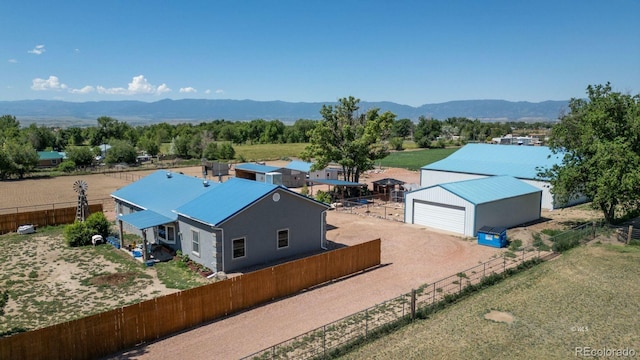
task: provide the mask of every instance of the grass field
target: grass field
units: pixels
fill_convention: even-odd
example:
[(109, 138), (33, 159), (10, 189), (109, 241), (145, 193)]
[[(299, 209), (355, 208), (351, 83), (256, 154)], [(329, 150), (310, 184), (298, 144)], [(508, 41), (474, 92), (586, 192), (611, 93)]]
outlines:
[(307, 145), (306, 143), (289, 143), (285, 144), (266, 144), (244, 145), (233, 145), (236, 153), (236, 159), (244, 158), (247, 161), (272, 160), (289, 159), (287, 158), (298, 157)]
[[(638, 323), (640, 304), (640, 289), (637, 285), (640, 277), (640, 246), (594, 245), (572, 249), (555, 260), (544, 263), (466, 299), (424, 320), (419, 320), (393, 333), (357, 349), (343, 359), (421, 359), (440, 358), (463, 359), (563, 359), (576, 357), (576, 348), (607, 349), (634, 349), (637, 357), (640, 352), (640, 327)], [(487, 320), (483, 316), (493, 309), (513, 315), (512, 324)]]
[(388, 167), (405, 168), (411, 170), (418, 170), (423, 166), (445, 158), (454, 152), (458, 150), (458, 148), (446, 148), (444, 149), (429, 149), (394, 152), (385, 158), (376, 162), (377, 165)]

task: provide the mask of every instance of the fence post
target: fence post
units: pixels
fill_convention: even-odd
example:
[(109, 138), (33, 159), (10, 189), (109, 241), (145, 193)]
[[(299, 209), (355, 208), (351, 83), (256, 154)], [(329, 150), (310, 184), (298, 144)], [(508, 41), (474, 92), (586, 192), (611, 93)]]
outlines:
[(323, 354), (326, 359), (326, 325), (323, 325), (323, 343), (322, 341), (323, 347)]
[(433, 285), (432, 298), (432, 306), (435, 302), (435, 297), (436, 289), (436, 285), (435, 281)]
[(525, 249), (523, 246), (522, 253), (522, 261), (523, 263), (525, 259), (524, 257), (525, 253)]
[(629, 244), (631, 240), (632, 237), (633, 225), (629, 225), (627, 239), (626, 244)]
[(592, 227), (593, 239), (597, 238), (596, 237), (596, 221), (593, 221), (592, 223)]
[(368, 313), (368, 309), (365, 309), (365, 339), (367, 338), (368, 334), (368, 317), (369, 319)]
[(503, 256), (503, 276), (506, 271), (506, 258), (507, 257)]
[(411, 294), (411, 319), (412, 321), (415, 319), (416, 305), (416, 290), (414, 289), (412, 289)]
[(486, 262), (484, 262), (483, 265), (483, 274), (482, 278), (484, 279), (486, 276)]

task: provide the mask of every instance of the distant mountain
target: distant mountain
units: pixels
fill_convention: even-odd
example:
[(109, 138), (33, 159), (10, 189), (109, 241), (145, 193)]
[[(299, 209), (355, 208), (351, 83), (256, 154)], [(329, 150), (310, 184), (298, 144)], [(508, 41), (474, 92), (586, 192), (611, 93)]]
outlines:
[[(260, 119), (270, 120), (277, 119), (287, 123), (300, 119), (320, 119), (320, 110), (323, 104), (336, 104), (330, 102), (298, 103), (278, 101), (227, 100), (187, 99), (181, 100), (166, 99), (154, 102), (128, 101), (72, 102), (43, 100), (0, 101), (0, 115), (15, 115), (22, 124), (33, 122), (42, 123), (73, 124), (84, 123), (92, 125), (99, 116), (109, 116), (119, 120), (137, 124), (164, 122), (183, 122), (222, 119), (234, 121)], [(442, 120), (451, 117), (464, 117), (486, 121), (555, 121), (562, 111), (567, 108), (568, 101), (546, 101), (537, 103), (525, 102), (513, 102), (501, 100), (466, 100), (423, 105), (416, 107), (389, 102), (360, 102), (361, 110), (376, 108), (395, 113), (398, 119), (407, 118), (416, 121), (420, 115)]]

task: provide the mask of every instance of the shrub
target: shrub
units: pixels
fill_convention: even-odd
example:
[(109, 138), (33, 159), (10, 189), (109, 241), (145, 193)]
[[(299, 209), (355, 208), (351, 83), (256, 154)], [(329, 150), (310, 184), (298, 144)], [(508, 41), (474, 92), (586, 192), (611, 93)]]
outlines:
[(67, 244), (72, 247), (85, 246), (91, 244), (91, 237), (93, 234), (92, 230), (88, 228), (85, 222), (76, 221), (72, 224), (66, 226), (63, 233), (64, 234), (64, 238)]
[(404, 150), (403, 143), (403, 139), (400, 137), (394, 137), (389, 140), (389, 143), (392, 149), (395, 150), (400, 151)]
[(554, 252), (563, 252), (575, 247), (579, 245), (580, 243), (580, 238), (577, 236), (569, 236), (565, 237), (556, 238), (552, 248)]
[(66, 160), (59, 164), (57, 168), (60, 171), (67, 173), (73, 172), (76, 168), (76, 163), (70, 160)]
[(64, 232), (64, 237), (67, 244), (72, 247), (91, 245), (91, 237), (96, 234), (101, 234), (105, 239), (109, 234), (109, 230), (110, 224), (102, 212), (89, 215), (85, 222), (76, 222), (65, 227)]
[(321, 190), (319, 190), (316, 194), (315, 198), (319, 201), (325, 203), (331, 203), (331, 195), (327, 192), (325, 192)]
[(4, 308), (6, 305), (8, 301), (9, 296), (7, 290), (5, 290), (0, 292), (0, 316), (3, 316), (4, 314)]
[(92, 213), (86, 220), (85, 223), (88, 228), (93, 231), (93, 234), (99, 234), (105, 238), (109, 236), (110, 224), (102, 212)]
[(513, 239), (515, 240), (511, 241), (508, 248), (510, 249), (508, 250), (514, 251), (518, 250), (522, 245), (522, 241), (519, 239)]

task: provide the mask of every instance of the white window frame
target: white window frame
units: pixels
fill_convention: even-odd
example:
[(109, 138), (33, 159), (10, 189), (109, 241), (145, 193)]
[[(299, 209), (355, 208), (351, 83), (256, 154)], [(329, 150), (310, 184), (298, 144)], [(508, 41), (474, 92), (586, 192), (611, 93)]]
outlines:
[[(175, 244), (176, 242), (176, 234), (175, 227), (176, 226), (172, 225), (163, 224), (158, 226), (158, 237), (162, 242), (170, 244)], [(161, 231), (160, 228), (164, 226), (164, 235), (165, 236), (161, 235)], [(169, 234), (172, 233), (173, 235), (173, 240), (169, 240)]]
[[(279, 250), (288, 248), (290, 243), (290, 232), (288, 228), (284, 228), (286, 229), (280, 229), (276, 231), (276, 248)], [(280, 233), (286, 231), (286, 245), (284, 246), (280, 246)]]
[[(198, 257), (200, 257), (201, 246), (200, 237), (200, 231), (193, 229), (191, 229), (191, 252)], [(194, 248), (194, 244), (198, 244), (197, 245), (198, 250), (196, 251)], [(193, 240), (197, 237), (197, 242)], [(194, 238), (194, 234), (196, 235)]]
[[(231, 247), (232, 251), (231, 256), (233, 261), (234, 260), (245, 258), (247, 255), (247, 246), (246, 237), (240, 237), (231, 240)], [(235, 254), (235, 248), (234, 243), (239, 240), (242, 240), (243, 244), (243, 250), (244, 254), (241, 256), (236, 257)]]

